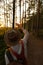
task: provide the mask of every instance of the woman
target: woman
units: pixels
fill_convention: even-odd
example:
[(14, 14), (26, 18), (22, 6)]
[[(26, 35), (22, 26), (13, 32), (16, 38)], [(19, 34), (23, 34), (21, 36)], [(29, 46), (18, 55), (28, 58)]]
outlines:
[(19, 24), (16, 23), (16, 24), (18, 27), (19, 28), (23, 31), (24, 35), (25, 36), (21, 39), (20, 33), (17, 31), (13, 29), (9, 30), (5, 33), (4, 39), (6, 44), (8, 44), (6, 45), (10, 47), (5, 51), (5, 59), (6, 65), (28, 65), (28, 62), (27, 57), (28, 59), (27, 54), (27, 50), (26, 46), (29, 36), (29, 32), (25, 29)]

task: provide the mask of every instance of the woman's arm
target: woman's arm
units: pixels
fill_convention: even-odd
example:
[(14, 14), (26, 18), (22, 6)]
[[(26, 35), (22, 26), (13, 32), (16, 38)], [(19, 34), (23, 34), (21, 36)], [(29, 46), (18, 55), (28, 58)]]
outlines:
[(6, 65), (10, 64), (9, 63), (8, 57), (7, 56), (5, 52), (5, 61)]
[(29, 34), (28, 30), (24, 29), (21, 24), (16, 23), (16, 24), (20, 30), (21, 29), (23, 31), (24, 35), (23, 39), (24, 43), (27, 43), (28, 37), (29, 39)]

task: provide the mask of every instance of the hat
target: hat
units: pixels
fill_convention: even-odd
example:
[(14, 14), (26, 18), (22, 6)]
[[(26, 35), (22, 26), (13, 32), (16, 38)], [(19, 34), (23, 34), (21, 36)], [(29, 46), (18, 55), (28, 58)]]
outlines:
[(4, 37), (5, 43), (9, 44), (13, 44), (18, 42), (21, 37), (20, 38), (21, 34), (18, 30), (11, 29), (11, 30), (6, 31)]

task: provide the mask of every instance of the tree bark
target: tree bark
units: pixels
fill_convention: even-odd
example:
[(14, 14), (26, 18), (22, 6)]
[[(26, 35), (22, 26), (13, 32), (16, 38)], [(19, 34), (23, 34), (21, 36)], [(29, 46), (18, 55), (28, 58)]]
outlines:
[(15, 18), (15, 0), (13, 0), (13, 22), (12, 27), (14, 30), (14, 26)]

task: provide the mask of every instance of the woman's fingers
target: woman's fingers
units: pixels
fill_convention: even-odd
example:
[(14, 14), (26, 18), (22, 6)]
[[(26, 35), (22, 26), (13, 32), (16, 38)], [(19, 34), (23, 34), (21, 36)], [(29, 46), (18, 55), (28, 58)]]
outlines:
[(16, 23), (17, 26), (20, 26), (20, 24)]
[(22, 28), (22, 25), (17, 23), (15, 24), (20, 28)]

